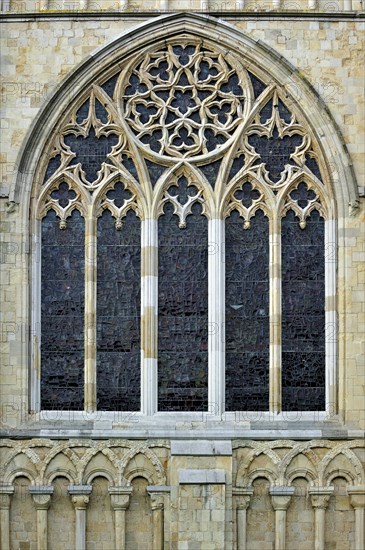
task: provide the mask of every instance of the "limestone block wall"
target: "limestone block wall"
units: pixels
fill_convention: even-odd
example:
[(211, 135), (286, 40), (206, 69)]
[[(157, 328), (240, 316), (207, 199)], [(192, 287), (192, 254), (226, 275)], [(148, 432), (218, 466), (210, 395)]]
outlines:
[(328, 440), (299, 442), (282, 440), (257, 442), (248, 440), (237, 440), (216, 446), (200, 440), (191, 443), (184, 456), (181, 441), (158, 440), (142, 443), (119, 439), (98, 442), (84, 439), (62, 440), (36, 439), (18, 442), (4, 439), (1, 448), (1, 542), (4, 549), (76, 548), (177, 549), (198, 548), (202, 550), (241, 549), (253, 550), (284, 549), (360, 550), (363, 546), (363, 524), (365, 503), (364, 466), (365, 449), (362, 440), (340, 443)]
[[(137, 19), (127, 16), (121, 17), (79, 18), (70, 12), (62, 20), (44, 15), (40, 18), (9, 14), (2, 22), (3, 81), (2, 90), (2, 148), (0, 156), (1, 184), (0, 202), (2, 238), (1, 295), (2, 303), (1, 346), (3, 422), (14, 427), (26, 419), (29, 409), (28, 361), (29, 337), (29, 323), (28, 308), (23, 307), (29, 298), (29, 253), (32, 230), (26, 221), (28, 214), (14, 200), (12, 183), (17, 173), (18, 156), (28, 130), (40, 110), (63, 80), (91, 52), (135, 25), (148, 19), (148, 15), (140, 14)], [(272, 48), (291, 63), (318, 93), (318, 100), (329, 111), (342, 135), (350, 156), (352, 165), (348, 169), (353, 170), (360, 192), (360, 201), (350, 205), (351, 214), (338, 220), (338, 251), (337, 306), (339, 326), (338, 371), (338, 403), (344, 419), (351, 427), (365, 427), (363, 388), (364, 369), (362, 336), (365, 324), (362, 286), (364, 281), (363, 265), (365, 250), (363, 225), (364, 221), (364, 121), (363, 76), (362, 52), (364, 44), (363, 22), (356, 13), (347, 18), (320, 17), (319, 12), (311, 18), (281, 16), (273, 18), (260, 12), (260, 17), (227, 15), (226, 20), (255, 39)], [(300, 91), (291, 80), (286, 85), (290, 95), (300, 102)], [(337, 153), (333, 151), (324, 151), (330, 163)], [(335, 242), (328, 251), (330, 259), (336, 246)], [(32, 174), (23, 174), (25, 179), (32, 178)]]

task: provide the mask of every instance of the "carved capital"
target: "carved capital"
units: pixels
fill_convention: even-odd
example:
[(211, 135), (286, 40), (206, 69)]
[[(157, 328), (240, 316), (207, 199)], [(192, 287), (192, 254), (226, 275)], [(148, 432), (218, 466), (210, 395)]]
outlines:
[(250, 501), (254, 491), (252, 486), (247, 486), (249, 487), (237, 487), (233, 488), (233, 495), (235, 498), (236, 505), (236, 509), (240, 510), (244, 510), (248, 508)]
[(13, 485), (1, 485), (0, 488), (0, 509), (3, 510), (9, 510), (11, 502), (11, 496), (13, 495), (15, 488)]
[(164, 507), (164, 498), (163, 494), (156, 492), (157, 493), (151, 492), (149, 492), (151, 505), (151, 509), (154, 510), (160, 509), (161, 511)]
[(92, 485), (71, 485), (67, 488), (69, 493), (72, 498), (72, 502), (74, 505), (75, 509), (82, 510), (86, 509), (89, 502), (89, 496), (92, 490)]
[(348, 487), (347, 491), (350, 497), (350, 501), (351, 505), (354, 509), (361, 509), (365, 508), (365, 486), (354, 486), (352, 487)]
[(32, 494), (32, 497), (35, 504), (36, 509), (39, 510), (46, 510), (49, 508), (51, 501), (51, 494)]
[(309, 489), (309, 493), (311, 497), (311, 501), (312, 505), (315, 509), (325, 509), (327, 508), (330, 496), (333, 494), (334, 489), (333, 485), (329, 487), (313, 487)]
[(89, 495), (73, 495), (72, 498), (72, 502), (74, 505), (75, 509), (84, 510), (86, 509), (89, 502)]
[(272, 505), (275, 511), (280, 510), (287, 510), (291, 500), (291, 495), (285, 495), (287, 496), (281, 495), (277, 495), (273, 496), (272, 494), (271, 499)]

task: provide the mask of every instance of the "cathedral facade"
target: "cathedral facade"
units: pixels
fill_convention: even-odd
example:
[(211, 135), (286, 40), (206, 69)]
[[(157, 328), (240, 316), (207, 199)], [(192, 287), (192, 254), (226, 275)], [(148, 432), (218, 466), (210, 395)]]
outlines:
[(3, 53), (1, 179), (1, 407), (0, 478), (1, 549), (8, 550), (140, 550), (362, 550), (365, 546), (365, 401), (364, 328), (365, 197), (364, 104), (364, 5), (358, 0), (266, 0), (222, 2), (186, 0), (120, 1), (2, 1), (1, 6)]

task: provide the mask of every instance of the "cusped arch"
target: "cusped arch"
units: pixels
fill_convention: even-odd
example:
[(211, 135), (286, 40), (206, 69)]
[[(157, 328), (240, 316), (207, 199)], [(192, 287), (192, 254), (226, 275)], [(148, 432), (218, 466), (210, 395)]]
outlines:
[(145, 22), (123, 33), (90, 54), (87, 58), (71, 71), (67, 78), (60, 84), (52, 96), (41, 109), (28, 132), (18, 156), (16, 173), (12, 184), (11, 201), (21, 203), (22, 212), (26, 215), (29, 211), (29, 202), (33, 181), (41, 156), (50, 134), (50, 130), (55, 128), (66, 106), (89, 86), (91, 81), (109, 72), (112, 65), (128, 55), (137, 48), (141, 51), (159, 40), (185, 33), (207, 41), (219, 43), (220, 48), (237, 54), (249, 66), (253, 67), (257, 66), (270, 77), (271, 81), (285, 88), (287, 100), (300, 107), (302, 113), (310, 113), (310, 117), (303, 116), (316, 137), (329, 169), (340, 214), (346, 216), (348, 203), (354, 204), (358, 198), (358, 192), (351, 166), (351, 162), (342, 137), (329, 112), (310, 84), (305, 81), (297, 69), (271, 48), (253, 39), (231, 24), (200, 14), (189, 14), (183, 13), (164, 15)]
[[(342, 468), (336, 465), (336, 459), (341, 456), (346, 459), (347, 464), (351, 467), (346, 469), (353, 479), (356, 480), (356, 484), (361, 485), (364, 483), (364, 469), (359, 459), (353, 451), (349, 447), (347, 443), (343, 443), (335, 446), (331, 451), (326, 454), (318, 465), (319, 477), (325, 484), (326, 477), (330, 477), (332, 472), (335, 472)], [(331, 463), (333, 467), (331, 470)]]

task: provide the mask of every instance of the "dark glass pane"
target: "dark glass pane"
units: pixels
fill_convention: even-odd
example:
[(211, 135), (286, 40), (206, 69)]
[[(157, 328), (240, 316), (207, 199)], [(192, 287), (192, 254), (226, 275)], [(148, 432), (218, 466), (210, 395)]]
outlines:
[(316, 211), (312, 212), (305, 229), (301, 229), (293, 211), (289, 211), (282, 221), (282, 404), (283, 410), (325, 410), (325, 274), (324, 251), (324, 221)]
[(248, 74), (251, 80), (252, 85), (253, 87), (254, 95), (255, 99), (265, 90), (267, 86), (259, 79), (249, 71), (248, 70)]
[(41, 305), (41, 407), (45, 410), (82, 410), (84, 389), (84, 222), (78, 211), (74, 211), (67, 221), (66, 229), (59, 229), (59, 221), (54, 211), (50, 211), (42, 221)]
[(262, 136), (255, 134), (250, 135), (248, 139), (249, 143), (261, 157), (261, 161), (265, 164), (265, 168), (269, 173), (270, 180), (275, 183), (280, 180), (282, 171), (284, 171), (286, 164), (296, 164), (291, 160), (290, 156), (303, 141), (303, 137), (298, 134), (294, 134), (290, 136), (279, 137), (277, 129), (275, 127), (272, 137)]
[(251, 221), (251, 227), (247, 230), (243, 230), (243, 220), (235, 210), (226, 220), (226, 411), (254, 411), (268, 410), (269, 404), (269, 231), (268, 220), (259, 210)]
[(70, 164), (73, 165), (81, 163), (83, 171), (84, 170), (87, 181), (91, 183), (97, 179), (97, 173), (101, 168), (101, 164), (107, 161), (107, 156), (118, 142), (118, 135), (112, 134), (105, 136), (96, 137), (95, 130), (91, 128), (87, 137), (80, 136), (76, 136), (73, 134), (69, 134), (64, 137), (64, 141), (67, 146), (69, 146), (72, 152), (76, 153), (76, 157), (72, 160)]
[(228, 177), (228, 182), (236, 176), (237, 174), (243, 167), (245, 163), (245, 154), (241, 154), (234, 158), (234, 159), (232, 163)]
[(305, 164), (320, 181), (323, 181), (318, 164), (314, 157), (308, 154), (306, 154), (305, 159), (306, 159)]
[(59, 154), (54, 157), (50, 159), (46, 172), (44, 180), (45, 183), (60, 167), (61, 165), (61, 155)]
[[(159, 334), (158, 342), (159, 350), (158, 381), (159, 411), (196, 411), (207, 410), (208, 392), (208, 313), (207, 309), (208, 291), (207, 269), (208, 255), (207, 220), (201, 213), (201, 205), (195, 204), (192, 208), (193, 214), (188, 216), (186, 228), (181, 230), (178, 226), (178, 217), (173, 214), (173, 206), (169, 203), (165, 207), (165, 214), (159, 218)], [(179, 196), (183, 194), (178, 188), (177, 192)]]
[(214, 189), (215, 185), (218, 175), (222, 160), (223, 159), (220, 159), (203, 166), (199, 166), (199, 168), (203, 173), (206, 178)]
[(140, 247), (140, 221), (133, 211), (129, 211), (123, 222), (123, 227), (119, 232), (115, 228), (115, 221), (109, 211), (105, 211), (98, 221), (97, 285), (97, 410), (140, 411), (140, 264), (141, 260)]
[(154, 186), (160, 177), (164, 172), (166, 170), (166, 166), (160, 165), (153, 162), (148, 159), (144, 159), (149, 173), (152, 186)]
[(112, 98), (114, 94), (115, 87), (119, 76), (119, 73), (118, 73), (112, 77), (108, 80), (101, 86), (104, 91)]

